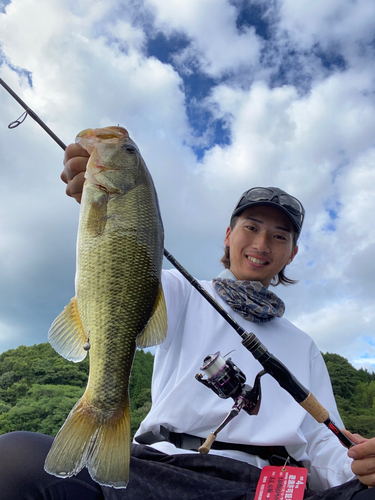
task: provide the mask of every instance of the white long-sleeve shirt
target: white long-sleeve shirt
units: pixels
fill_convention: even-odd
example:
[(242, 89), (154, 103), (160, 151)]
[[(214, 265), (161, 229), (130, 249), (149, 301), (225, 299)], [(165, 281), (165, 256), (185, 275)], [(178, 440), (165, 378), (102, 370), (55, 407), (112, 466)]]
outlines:
[[(223, 400), (194, 379), (199, 371), (205, 357), (218, 351), (223, 355), (235, 350), (231, 355), (233, 361), (246, 375), (248, 384), (252, 386), (256, 375), (263, 368), (242, 345), (240, 336), (188, 282), (175, 270), (163, 271), (163, 286), (168, 312), (168, 333), (165, 341), (156, 348), (152, 386), (152, 408), (140, 427), (137, 434), (152, 430), (159, 431), (160, 424), (175, 432), (183, 432), (205, 438), (219, 426), (233, 404), (233, 399)], [(262, 398), (259, 414), (251, 417), (244, 410), (218, 434), (218, 441), (264, 446), (283, 445), (295, 460), (303, 461), (310, 471), (309, 483), (311, 488), (321, 490), (341, 484), (354, 477), (350, 467), (352, 460), (347, 457), (347, 451), (333, 434), (322, 424), (317, 423), (268, 373), (261, 378)], [(340, 427), (344, 427), (336, 406), (328, 373), (323, 359), (316, 345), (308, 335), (283, 318), (276, 318), (266, 323), (255, 323), (247, 321), (229, 307), (217, 294), (211, 281), (201, 281), (202, 285), (247, 332), (253, 332), (271, 353), (289, 368), (291, 372), (318, 400), (329, 412), (331, 419)], [(210, 452), (250, 463), (259, 467), (268, 464), (264, 460), (241, 451), (229, 450), (213, 450)], [(153, 444), (156, 449), (168, 454), (188, 453), (167, 442)]]

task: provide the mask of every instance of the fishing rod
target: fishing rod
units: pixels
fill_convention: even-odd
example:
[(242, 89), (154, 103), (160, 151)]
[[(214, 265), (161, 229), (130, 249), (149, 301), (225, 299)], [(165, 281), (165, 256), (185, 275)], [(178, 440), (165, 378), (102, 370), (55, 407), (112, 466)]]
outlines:
[(61, 148), (65, 150), (66, 146), (42, 120), (38, 116), (31, 108), (29, 108), (23, 100), (0, 78), (0, 83), (17, 102), (24, 108), (26, 113), (22, 115), (17, 119), (9, 124), (7, 128), (13, 129), (20, 125), (26, 119), (27, 115), (31, 116), (57, 143)]
[[(164, 247), (164, 255), (172, 264), (230, 325), (242, 338), (241, 342), (248, 351), (260, 362), (263, 367), (265, 372), (272, 376), (295, 400), (302, 407), (319, 423), (323, 423), (329, 430), (333, 432), (345, 447), (349, 448), (355, 444), (349, 439), (348, 439), (330, 418), (329, 413), (319, 402), (311, 392), (302, 385), (283, 363), (270, 353), (264, 345), (259, 340), (254, 333), (249, 333), (238, 324), (229, 314), (202, 286)], [(21, 122), (18, 118), (7, 127), (14, 128), (20, 125), (28, 114), (47, 132), (64, 151), (66, 146), (53, 132), (19, 97), (0, 77), (0, 83), (25, 110), (26, 114)], [(208, 450), (214, 439), (210, 440), (210, 435), (207, 439), (205, 444)]]

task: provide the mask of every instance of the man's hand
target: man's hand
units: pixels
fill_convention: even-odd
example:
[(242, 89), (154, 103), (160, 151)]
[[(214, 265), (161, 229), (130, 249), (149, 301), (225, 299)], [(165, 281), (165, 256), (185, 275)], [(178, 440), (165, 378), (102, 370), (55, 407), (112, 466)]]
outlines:
[(364, 484), (368, 486), (375, 486), (375, 438), (369, 439), (364, 438), (358, 434), (353, 434), (346, 430), (342, 429), (342, 432), (356, 444), (348, 450), (348, 456), (354, 459), (351, 467), (354, 474), (356, 474), (359, 480)]
[(67, 195), (73, 197), (80, 204), (84, 181), (84, 177), (89, 156), (90, 156), (88, 152), (76, 144), (71, 144), (66, 148), (63, 162), (64, 166), (64, 169), (61, 175), (61, 179), (67, 184), (66, 193)]

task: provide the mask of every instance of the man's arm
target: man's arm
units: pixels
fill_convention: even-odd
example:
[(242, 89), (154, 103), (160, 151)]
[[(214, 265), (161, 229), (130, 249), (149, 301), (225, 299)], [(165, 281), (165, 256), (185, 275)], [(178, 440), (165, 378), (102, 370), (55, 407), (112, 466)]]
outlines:
[(66, 193), (67, 195), (73, 197), (80, 204), (84, 181), (84, 177), (89, 156), (90, 156), (88, 152), (76, 144), (72, 143), (66, 148), (63, 162), (64, 166), (64, 169), (61, 175), (61, 179), (67, 184)]

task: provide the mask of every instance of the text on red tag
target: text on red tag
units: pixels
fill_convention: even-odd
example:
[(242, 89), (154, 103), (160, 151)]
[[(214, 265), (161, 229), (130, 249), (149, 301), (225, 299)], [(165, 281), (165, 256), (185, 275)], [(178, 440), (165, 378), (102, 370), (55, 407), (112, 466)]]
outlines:
[(304, 494), (307, 477), (307, 468), (287, 467), (266, 466), (263, 467), (256, 491), (255, 500), (302, 500)]

